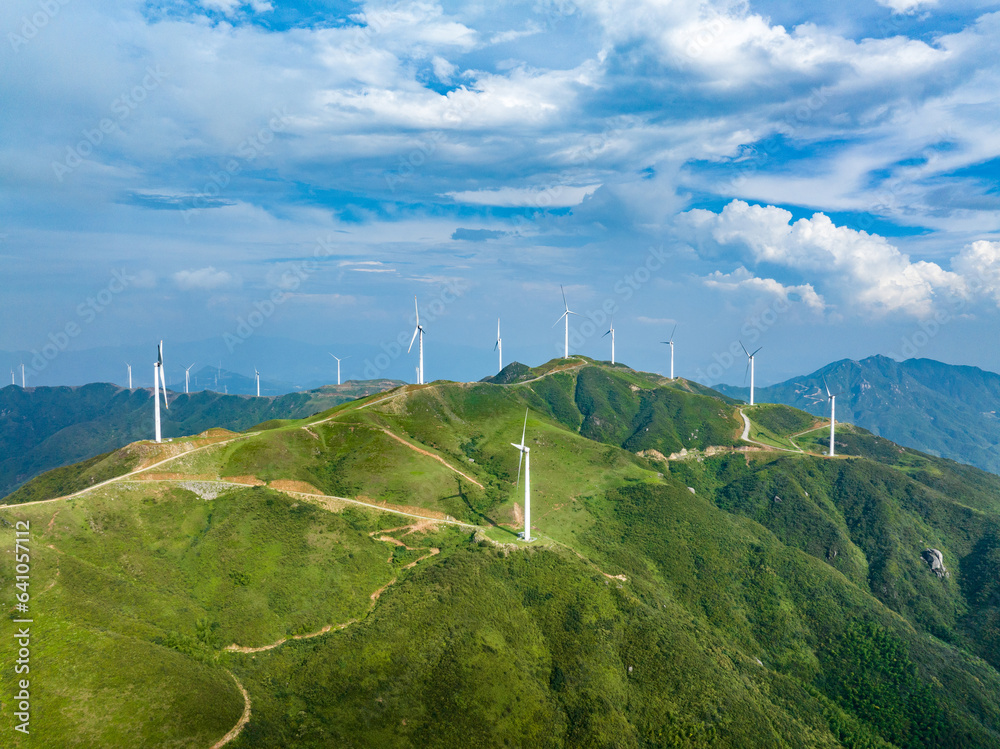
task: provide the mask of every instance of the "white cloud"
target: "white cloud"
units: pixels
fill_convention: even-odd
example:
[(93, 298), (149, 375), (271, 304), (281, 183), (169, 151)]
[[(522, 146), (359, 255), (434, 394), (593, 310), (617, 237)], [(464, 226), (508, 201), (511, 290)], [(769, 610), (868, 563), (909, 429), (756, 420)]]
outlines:
[(966, 278), (971, 293), (978, 296), (991, 297), (1000, 307), (1000, 241), (991, 241), (981, 240), (972, 243), (964, 248), (952, 261), (952, 268)]
[(718, 214), (703, 210), (694, 210), (682, 215), (679, 225), (696, 239), (709, 240), (721, 246), (735, 246), (747, 251), (755, 263), (769, 264), (808, 273), (819, 278), (825, 286), (837, 289), (845, 306), (852, 306), (859, 312), (900, 312), (920, 317), (932, 314), (935, 294), (941, 292), (962, 292), (965, 283), (958, 274), (944, 270), (936, 264), (923, 261), (912, 262), (909, 257), (881, 236), (834, 225), (828, 217), (821, 213), (793, 222), (789, 211), (772, 206), (751, 205), (735, 199)]
[(757, 295), (764, 295), (788, 301), (800, 301), (813, 311), (822, 312), (827, 306), (824, 300), (815, 290), (811, 284), (791, 285), (784, 285), (774, 279), (757, 277), (741, 265), (730, 274), (724, 274), (720, 271), (716, 271), (701, 279), (706, 287), (722, 291), (749, 291)]
[(178, 287), (184, 290), (211, 290), (235, 284), (236, 280), (229, 272), (217, 270), (213, 265), (195, 270), (185, 270), (177, 272), (173, 275), (174, 280)]

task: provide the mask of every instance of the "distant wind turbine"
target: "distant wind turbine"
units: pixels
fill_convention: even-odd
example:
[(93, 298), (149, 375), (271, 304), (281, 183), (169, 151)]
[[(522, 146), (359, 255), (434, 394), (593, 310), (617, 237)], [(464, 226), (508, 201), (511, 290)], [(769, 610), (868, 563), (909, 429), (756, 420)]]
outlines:
[(189, 375), (190, 369), (196, 364), (192, 363), (189, 367), (185, 368), (185, 394), (189, 394)]
[(329, 352), (328, 352), (330, 356), (337, 360), (337, 384), (341, 386), (341, 361), (345, 359), (350, 358), (350, 356), (338, 357)]
[(11, 370), (12, 385), (15, 385), (15, 375), (13, 367)]
[(520, 444), (511, 443), (511, 445), (520, 451), (518, 473), (518, 484), (520, 476), (521, 459), (524, 458), (525, 476), (525, 488), (524, 513), (525, 529), (523, 535), (524, 541), (531, 541), (530, 530), (530, 449), (526, 444), (525, 440), (528, 409), (526, 409), (524, 424), (522, 432), (522, 438)]
[(750, 406), (754, 405), (754, 388), (755, 384), (754, 375), (754, 356), (760, 351), (762, 347), (760, 347), (751, 354), (740, 341), (741, 346), (748, 357), (747, 371), (749, 372), (750, 380), (750, 393), (749, 404)]
[(408, 353), (412, 350), (413, 344), (419, 334), (419, 365), (417, 368), (417, 384), (424, 384), (423, 338), (424, 330), (420, 324), (419, 319), (419, 309), (417, 303), (417, 297), (415, 296), (416, 325), (410, 345), (408, 349)]
[(502, 343), (500, 327), (500, 319), (498, 316), (497, 335), (494, 351), (498, 351), (498, 372), (503, 369), (502, 358)]
[(260, 374), (256, 367), (253, 369), (255, 370), (256, 388), (256, 393), (257, 397), (260, 397)]
[(609, 330), (601, 337), (603, 338), (610, 334), (611, 336), (611, 363), (615, 365), (615, 330), (613, 324), (613, 314), (611, 317), (610, 326)]
[(25, 367), (23, 363), (23, 361), (20, 365), (21, 370), (22, 388), (22, 389), (26, 388), (25, 371)]
[(158, 346), (158, 357), (154, 367), (154, 403), (155, 425), (155, 443), (161, 443), (161, 419), (159, 397), (159, 391), (160, 385), (162, 382), (163, 394), (164, 408), (169, 409), (167, 398), (167, 392), (163, 370), (163, 365), (162, 348), (163, 344), (161, 340)]
[(674, 380), (674, 335), (677, 325), (675, 324), (670, 336), (669, 340), (661, 343), (670, 346), (670, 379)]
[(560, 321), (565, 320), (565, 333), (564, 354), (564, 358), (568, 358), (569, 317), (569, 315), (579, 315), (569, 309), (564, 289), (562, 285), (560, 287), (564, 301), (565, 312), (557, 320), (553, 325), (553, 328)]
[(125, 361), (127, 368), (128, 384), (128, 388), (131, 390), (133, 386), (132, 383), (132, 371), (131, 364)]

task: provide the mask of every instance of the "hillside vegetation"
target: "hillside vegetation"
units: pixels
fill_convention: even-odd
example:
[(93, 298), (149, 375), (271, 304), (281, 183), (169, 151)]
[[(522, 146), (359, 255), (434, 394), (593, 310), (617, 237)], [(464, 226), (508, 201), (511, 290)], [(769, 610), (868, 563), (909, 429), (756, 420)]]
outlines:
[[(997, 404), (1000, 399), (1000, 375), (969, 366), (955, 366), (927, 359), (912, 359), (899, 362), (884, 356), (873, 356), (860, 361), (844, 360), (833, 363), (815, 372), (755, 391), (755, 401), (789, 405), (824, 418), (830, 413), (824, 387), (839, 394), (836, 403), (838, 420), (853, 423), (900, 444), (1000, 474), (1000, 419), (997, 414)], [(748, 388), (719, 385), (721, 391), (736, 398), (748, 399)]]
[[(241, 434), (213, 433), (158, 446), (144, 445), (129, 475), (71, 498), (0, 507), (0, 545), (13, 548), (13, 521), (30, 521), (33, 536), (31, 604), (47, 633), (39, 642), (31, 743), (3, 725), (14, 746), (210, 746), (236, 725), (249, 700), (251, 718), (228, 747), (254, 747), (998, 747), (1000, 735), (1000, 477), (897, 446), (856, 427), (839, 426), (836, 458), (825, 457), (828, 425), (797, 410), (771, 406), (744, 407), (753, 442), (742, 441), (743, 418), (732, 402), (685, 383), (578, 358), (527, 371), (512, 368), (511, 383), (431, 383), (372, 396), (299, 421), (281, 421)], [(533, 543), (519, 541), (523, 496), (515, 448), (526, 409), (531, 463)], [(47, 491), (74, 490), (101, 462), (48, 477)], [(930, 547), (941, 551), (948, 574), (937, 575), (921, 555)], [(0, 576), (13, 577), (12, 555), (3, 554)], [(136, 447), (101, 458), (125, 464)], [(5, 674), (2, 701), (8, 703), (14, 683)], [(12, 656), (10, 637), (2, 639), (0, 655)]]
[[(12, 385), (0, 389), (0, 498), (32, 478), (48, 470), (101, 457), (136, 440), (149, 439), (154, 431), (152, 389), (124, 389), (108, 383), (95, 383), (79, 387), (39, 387), (24, 389)], [(317, 390), (274, 397), (259, 398), (198, 391), (189, 395), (170, 393), (170, 411), (163, 411), (162, 434), (167, 439), (197, 434), (211, 428), (222, 428), (240, 431), (267, 420), (304, 418), (341, 403), (398, 386), (398, 381), (377, 380), (326, 386)]]

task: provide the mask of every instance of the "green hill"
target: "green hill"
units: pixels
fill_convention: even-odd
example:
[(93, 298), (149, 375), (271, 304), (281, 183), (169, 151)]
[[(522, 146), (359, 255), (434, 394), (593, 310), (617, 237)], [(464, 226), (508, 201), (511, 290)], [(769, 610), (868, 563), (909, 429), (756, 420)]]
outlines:
[[(0, 498), (42, 472), (100, 456), (137, 440), (148, 439), (153, 433), (152, 389), (124, 389), (108, 383), (95, 383), (79, 387), (39, 387), (25, 389), (11, 385), (0, 389)], [(342, 402), (398, 386), (398, 381), (381, 380), (361, 382), (351, 381), (341, 386), (330, 385), (316, 390), (276, 397), (257, 398), (200, 391), (188, 395), (170, 393), (170, 410), (163, 413), (162, 432), (166, 439), (196, 434), (215, 427), (239, 431), (270, 419), (303, 418)]]
[[(40, 633), (32, 648), (32, 739), (13, 732), (8, 710), (2, 728), (14, 746), (211, 746), (251, 713), (229, 747), (671, 747), (998, 747), (1000, 737), (1000, 477), (894, 445), (854, 426), (838, 427), (838, 458), (824, 457), (824, 424), (790, 407), (744, 407), (751, 442), (742, 440), (743, 416), (730, 401), (682, 382), (577, 358), (552, 362), (511, 384), (439, 382), (403, 388), (239, 435), (214, 432), (161, 445), (134, 445), (111, 456), (138, 471), (73, 497), (0, 508), (1, 548), (14, 549), (15, 521), (31, 523), (30, 611)], [(531, 462), (533, 542), (519, 542), (523, 488), (517, 487), (517, 441), (526, 409)], [(92, 465), (48, 481), (47, 490), (74, 489)], [(927, 549), (941, 551), (947, 574), (924, 561)], [(3, 662), (12, 663), (15, 644), (6, 635), (0, 641)], [(15, 559), (3, 554), (0, 575), (11, 584)], [(2, 703), (13, 700), (13, 675), (2, 681)]]
[[(955, 366), (927, 359), (912, 359), (899, 362), (884, 356), (874, 356), (860, 361), (844, 360), (833, 363), (811, 374), (755, 390), (755, 401), (786, 404), (819, 416), (827, 417), (829, 411), (824, 389), (824, 381), (833, 392), (841, 392), (836, 402), (838, 419), (858, 425), (900, 444), (1000, 474), (1000, 419), (997, 415), (997, 405), (1000, 401), (1000, 375), (969, 366)], [(718, 390), (741, 400), (748, 399), (748, 389), (721, 385)]]

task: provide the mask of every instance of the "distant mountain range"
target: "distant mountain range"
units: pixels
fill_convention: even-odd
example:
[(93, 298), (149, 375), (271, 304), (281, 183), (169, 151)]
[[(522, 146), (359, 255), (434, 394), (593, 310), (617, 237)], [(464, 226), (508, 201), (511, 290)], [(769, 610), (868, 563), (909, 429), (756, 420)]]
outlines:
[[(840, 360), (809, 374), (755, 390), (756, 402), (787, 404), (819, 416), (827, 416), (829, 412), (824, 382), (833, 393), (842, 393), (836, 400), (837, 420), (853, 423), (900, 444), (982, 468), (1000, 474), (1000, 420), (996, 414), (1000, 403), (1000, 375), (969, 366), (957, 366), (927, 359), (912, 359), (900, 362), (884, 356), (873, 356), (860, 361)], [(717, 391), (745, 401), (749, 396), (749, 388), (717, 385)]]
[[(0, 388), (0, 498), (42, 472), (94, 457), (138, 440), (149, 439), (153, 433), (152, 389), (125, 389), (109, 383), (96, 383), (78, 387), (40, 387), (23, 389), (17, 386)], [(201, 391), (188, 395), (171, 393), (169, 411), (164, 412), (162, 431), (165, 439), (197, 434), (214, 426), (239, 431), (268, 420), (306, 417), (353, 399), (395, 387), (401, 383), (392, 380), (348, 381), (340, 386), (332, 385), (307, 392), (260, 398)]]

